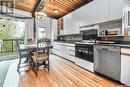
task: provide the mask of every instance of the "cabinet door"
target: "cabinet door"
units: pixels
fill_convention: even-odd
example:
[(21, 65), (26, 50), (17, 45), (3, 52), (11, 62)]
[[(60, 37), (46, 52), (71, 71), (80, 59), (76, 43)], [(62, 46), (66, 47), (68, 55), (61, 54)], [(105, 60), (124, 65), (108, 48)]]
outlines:
[(113, 20), (122, 18), (123, 14), (123, 0), (109, 0), (109, 20)]
[(69, 14), (65, 16), (64, 17), (64, 34), (76, 34), (74, 33), (78, 30), (74, 30), (79, 27), (76, 25), (76, 21), (74, 17), (75, 17), (75, 12), (74, 12)]
[(109, 14), (108, 16), (108, 8), (109, 10), (108, 6), (109, 0), (97, 0), (99, 1), (98, 8), (98, 16), (99, 14), (98, 18), (99, 17), (98, 21), (99, 23), (102, 22), (108, 21), (109, 16), (108, 18)]
[(121, 55), (121, 82), (124, 84), (128, 84), (126, 85), (130, 86), (130, 56), (125, 55)]
[(64, 16), (64, 34), (69, 34), (69, 23), (68, 25), (69, 21), (71, 21), (71, 17), (68, 17), (69, 13), (67, 16)]
[(88, 25), (97, 23), (98, 17), (98, 1), (100, 0), (95, 0), (91, 2), (86, 5), (87, 7), (86, 12), (87, 10), (87, 14), (86, 19), (89, 20), (88, 23)]

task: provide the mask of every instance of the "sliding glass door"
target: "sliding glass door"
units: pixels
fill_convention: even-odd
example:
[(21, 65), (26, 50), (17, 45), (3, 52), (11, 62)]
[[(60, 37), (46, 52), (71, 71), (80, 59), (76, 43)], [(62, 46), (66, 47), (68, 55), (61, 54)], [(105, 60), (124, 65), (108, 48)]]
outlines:
[(13, 52), (17, 50), (15, 42), (16, 39), (19, 39), (21, 44), (24, 44), (25, 32), (25, 22), (20, 20), (16, 20), (7, 18), (1, 18), (0, 21), (0, 53), (2, 53)]

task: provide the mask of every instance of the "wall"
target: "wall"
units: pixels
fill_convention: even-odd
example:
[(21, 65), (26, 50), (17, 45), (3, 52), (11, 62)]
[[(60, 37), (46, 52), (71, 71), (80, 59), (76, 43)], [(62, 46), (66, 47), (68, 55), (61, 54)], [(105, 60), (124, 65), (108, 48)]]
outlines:
[[(23, 17), (32, 17), (32, 14), (29, 12), (24, 11), (16, 9), (14, 9), (14, 14), (12, 15)], [(5, 10), (6, 9), (5, 6), (2, 6)], [(1, 9), (0, 10), (1, 13)], [(0, 7), (1, 8), (1, 5)], [(7, 7), (7, 9), (8, 9), (8, 8)]]
[(57, 20), (53, 19), (52, 18), (51, 27), (51, 40), (53, 41), (57, 39)]

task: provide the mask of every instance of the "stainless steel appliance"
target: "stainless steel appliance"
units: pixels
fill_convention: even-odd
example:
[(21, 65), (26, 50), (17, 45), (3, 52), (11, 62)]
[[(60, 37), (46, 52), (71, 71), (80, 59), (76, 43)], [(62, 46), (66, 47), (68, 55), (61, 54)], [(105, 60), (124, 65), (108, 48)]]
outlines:
[(90, 44), (76, 43), (75, 46), (75, 56), (82, 59), (93, 63), (94, 62), (93, 55), (94, 55), (93, 52), (93, 46), (94, 45)]
[(123, 12), (123, 24), (124, 28), (130, 28), (130, 8), (129, 10), (130, 6), (130, 0), (122, 0), (124, 1)]
[(96, 29), (90, 29), (92, 30), (81, 31), (82, 35), (82, 40), (85, 40), (90, 41), (99, 39), (98, 36), (98, 30)]
[(118, 81), (120, 81), (121, 66), (121, 58), (120, 51), (120, 47), (112, 46), (107, 46), (95, 45), (94, 48), (94, 71), (97, 73), (99, 73), (114, 79)]
[(75, 50), (76, 62), (75, 63), (80, 66), (90, 71), (94, 72), (94, 62), (93, 64), (94, 60), (94, 56), (93, 58), (94, 53), (92, 52), (94, 52), (93, 49), (93, 43), (88, 43), (83, 42), (79, 43), (76, 43), (75, 46)]
[(94, 62), (93, 64), (94, 60), (94, 53), (93, 48), (94, 44), (96, 41), (98, 37), (97, 36), (97, 32), (98, 34), (97, 29), (90, 29), (92, 30), (88, 29), (90, 30), (82, 31), (83, 36), (82, 34), (82, 38), (83, 42), (79, 42), (75, 43), (75, 52), (76, 60), (76, 64), (88, 70), (93, 72), (94, 70)]

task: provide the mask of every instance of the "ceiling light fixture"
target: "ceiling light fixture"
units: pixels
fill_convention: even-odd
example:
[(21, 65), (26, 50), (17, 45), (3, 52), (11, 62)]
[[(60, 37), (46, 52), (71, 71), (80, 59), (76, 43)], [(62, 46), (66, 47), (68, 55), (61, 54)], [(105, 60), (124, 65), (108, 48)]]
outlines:
[(47, 14), (43, 13), (45, 12), (39, 11), (41, 12), (35, 12), (36, 18), (42, 19), (46, 19), (47, 18)]
[(59, 13), (59, 10), (57, 9), (53, 9), (54, 14), (55, 13)]

